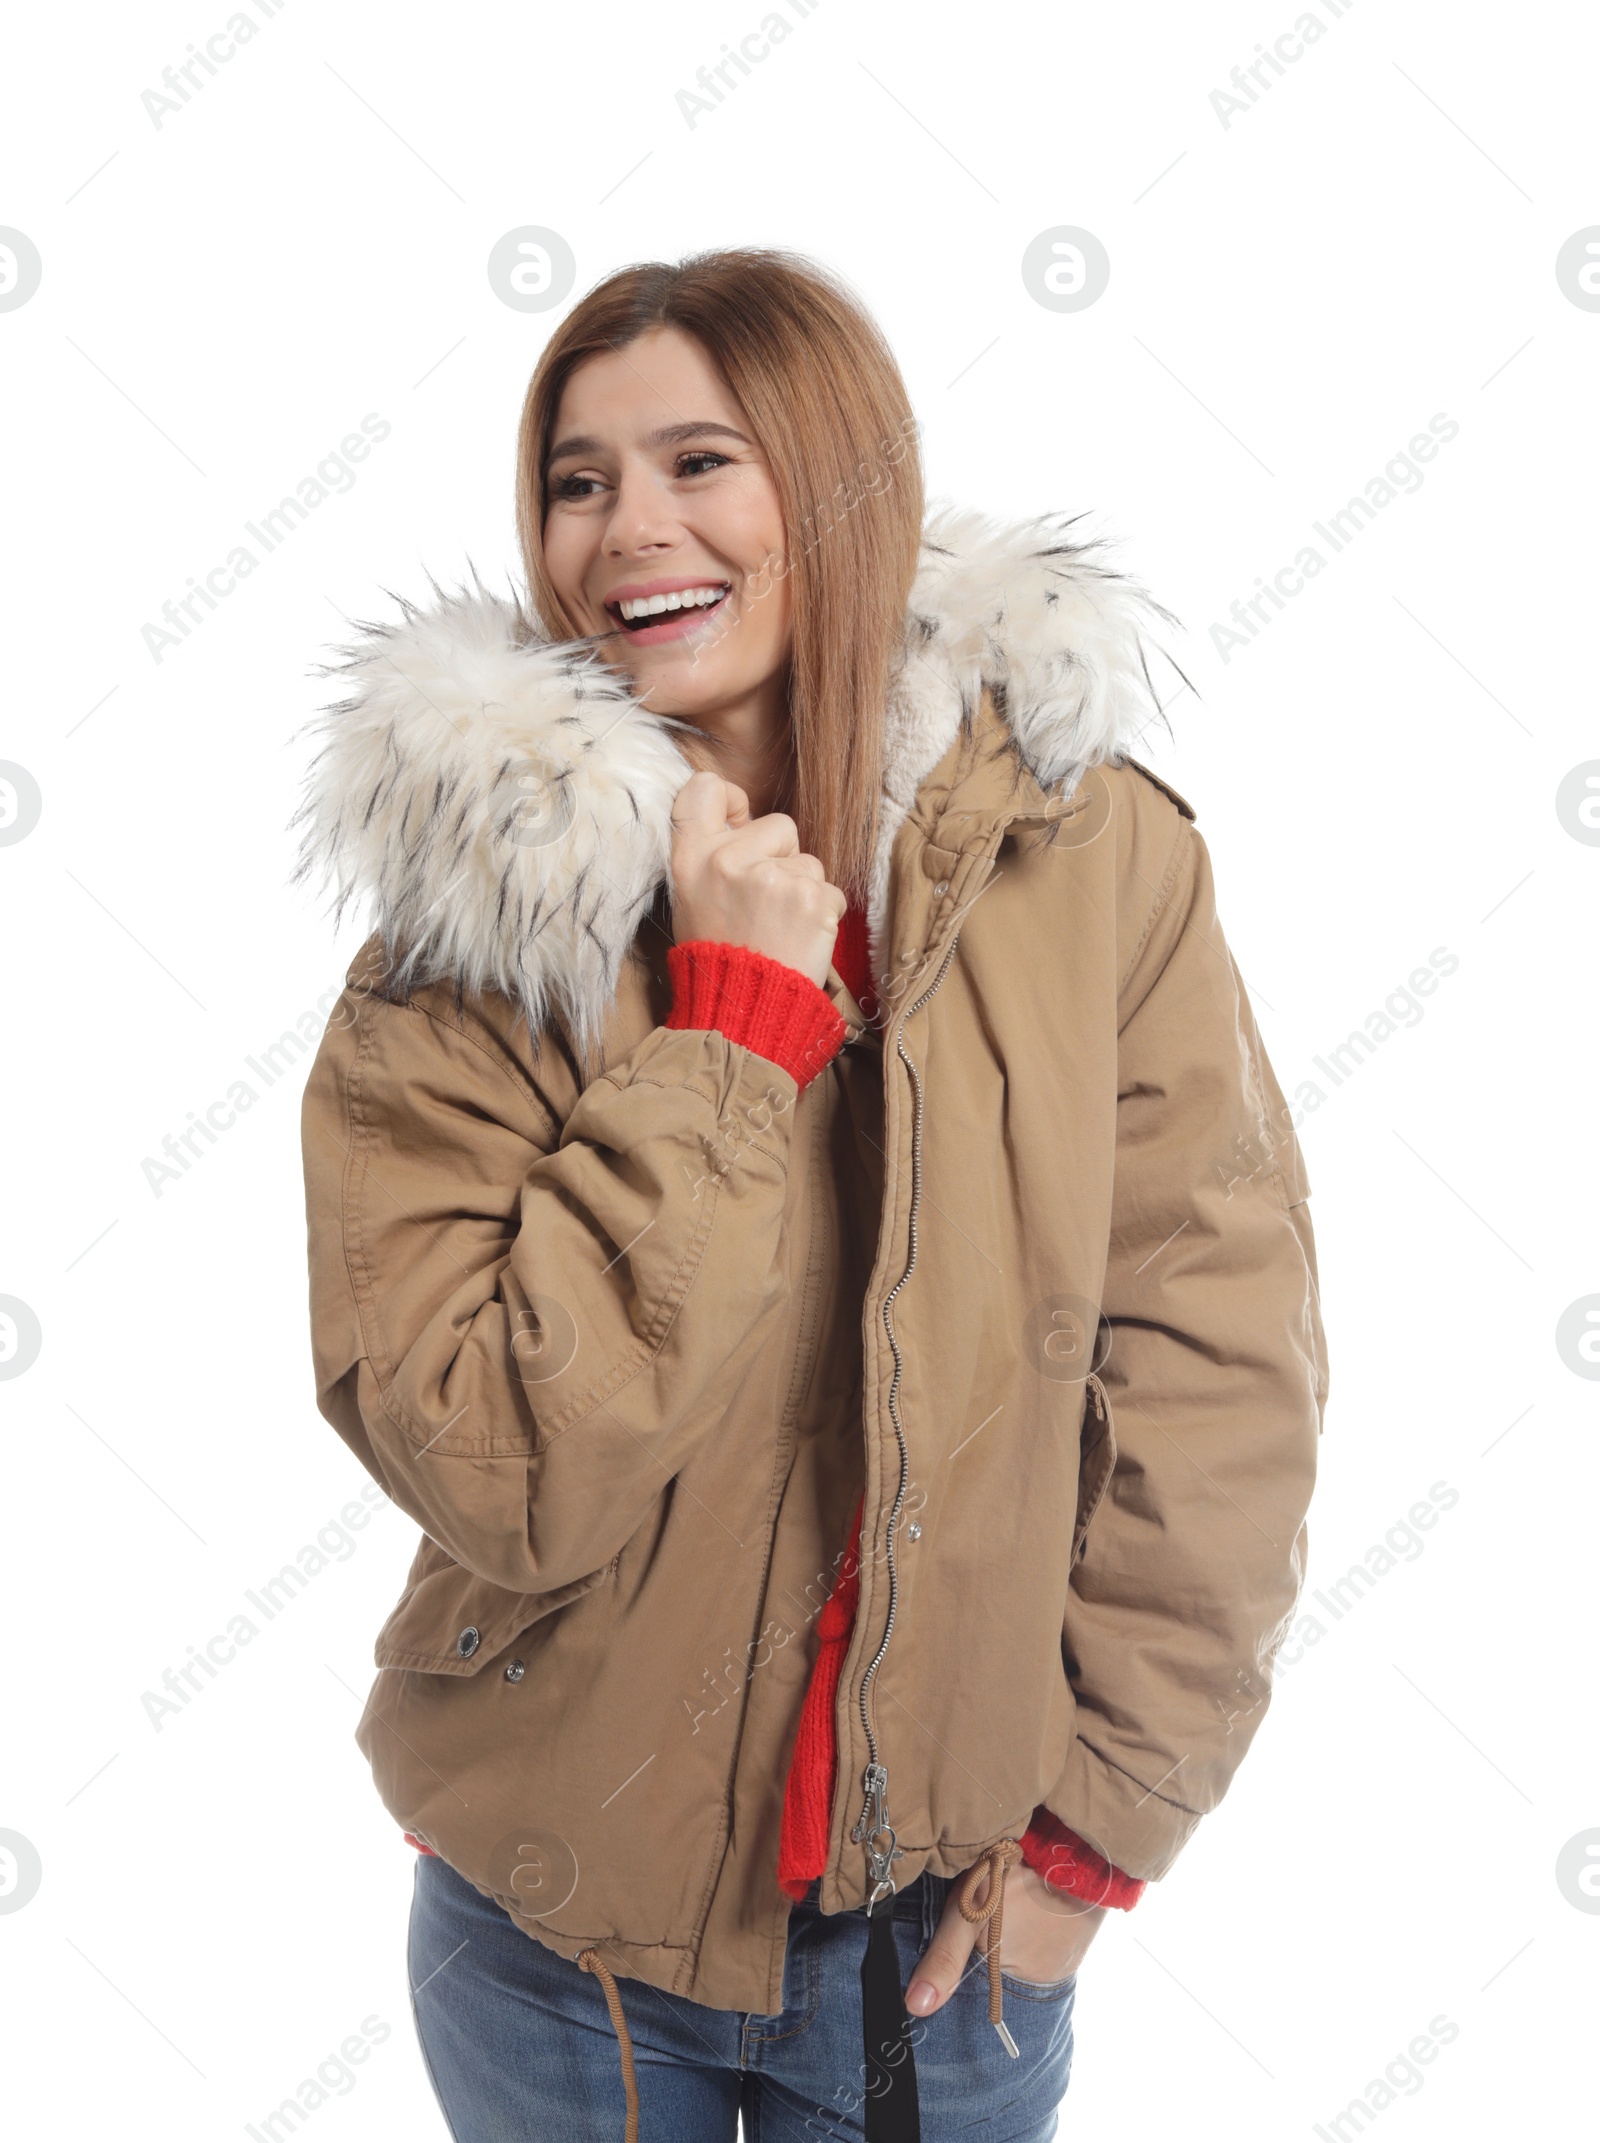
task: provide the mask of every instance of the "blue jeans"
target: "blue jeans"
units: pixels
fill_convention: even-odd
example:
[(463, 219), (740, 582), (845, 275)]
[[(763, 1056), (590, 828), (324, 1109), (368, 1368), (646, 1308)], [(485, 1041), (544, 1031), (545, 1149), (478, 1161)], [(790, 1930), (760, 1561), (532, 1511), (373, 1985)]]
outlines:
[[(622, 2143), (626, 2105), (618, 2045), (599, 1981), (532, 1938), (442, 1859), (418, 1855), (408, 1945), (413, 2017), (432, 2083), (455, 2143)], [(640, 2143), (734, 2143), (741, 2114), (745, 2143), (841, 2143), (862, 2137), (861, 1962), (868, 1932), (862, 1911), (822, 1915), (815, 1881), (789, 1921), (780, 2015), (715, 2010), (626, 1977), (617, 1982), (634, 2050), (640, 2105)], [(980, 2143), (1050, 2143), (1070, 2072), (1075, 1976), (1047, 1985), (1003, 1975), (1004, 2017), (1020, 2053), (1012, 2058), (989, 2021), (987, 1971), (977, 1951), (960, 1986), (938, 2013), (912, 2021), (923, 2143), (952, 2143), (976, 2130)], [(905, 1984), (938, 1923), (951, 1882), (925, 1873), (896, 1895), (894, 1931)]]

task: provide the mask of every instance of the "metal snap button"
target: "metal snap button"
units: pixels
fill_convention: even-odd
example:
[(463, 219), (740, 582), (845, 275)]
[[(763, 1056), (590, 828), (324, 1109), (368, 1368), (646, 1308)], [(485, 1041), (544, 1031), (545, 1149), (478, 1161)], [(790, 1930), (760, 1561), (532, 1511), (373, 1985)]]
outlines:
[(911, 1521), (907, 1526), (908, 1538), (913, 1542), (919, 1540), (922, 1534), (922, 1529), (919, 1522)]
[(525, 1668), (523, 1661), (518, 1660), (509, 1663), (504, 1672), (504, 1680), (513, 1683), (518, 1683), (524, 1678)]
[(460, 1632), (456, 1641), (456, 1648), (459, 1656), (463, 1658), (470, 1657), (478, 1648), (480, 1641), (480, 1632), (476, 1627), (470, 1625)]
[(942, 897), (949, 892), (949, 882), (944, 879), (935, 884), (934, 891), (935, 897)]

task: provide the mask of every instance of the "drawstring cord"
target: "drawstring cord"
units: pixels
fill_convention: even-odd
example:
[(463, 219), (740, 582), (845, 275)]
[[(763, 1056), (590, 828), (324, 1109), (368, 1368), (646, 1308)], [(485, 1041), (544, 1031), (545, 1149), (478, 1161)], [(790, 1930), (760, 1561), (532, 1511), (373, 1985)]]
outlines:
[[(989, 1982), (988, 2015), (1009, 2054), (1015, 2057), (1020, 2052), (1003, 2019), (1000, 1955), (1006, 1870), (1023, 1859), (1020, 1841), (1009, 1837), (996, 1842), (964, 1873), (956, 1893), (960, 1913), (969, 1923), (980, 1929)], [(619, 2046), (626, 2100), (625, 2143), (639, 2143), (639, 2103), (632, 2045), (616, 1981), (597, 1948), (590, 1946), (577, 1953), (576, 1964), (599, 1979)], [(988, 1880), (983, 1905), (974, 1902), (980, 1880)]]
[[(980, 1928), (989, 1978), (988, 2014), (1009, 2054), (1016, 2057), (1020, 2051), (1003, 2020), (1000, 1955), (1005, 1877), (1009, 1867), (1024, 1858), (1019, 1840), (1007, 1838), (997, 1841), (964, 1873), (956, 1894), (961, 1915), (971, 1924)], [(987, 1894), (982, 1907), (972, 1902), (981, 1877), (987, 1877)]]
[(575, 1960), (581, 1969), (596, 1976), (601, 1984), (612, 2023), (618, 2039), (626, 2099), (625, 2143), (639, 2143), (639, 2105), (632, 2045), (615, 1978), (603, 1960), (598, 1949), (591, 1945), (579, 1952)]

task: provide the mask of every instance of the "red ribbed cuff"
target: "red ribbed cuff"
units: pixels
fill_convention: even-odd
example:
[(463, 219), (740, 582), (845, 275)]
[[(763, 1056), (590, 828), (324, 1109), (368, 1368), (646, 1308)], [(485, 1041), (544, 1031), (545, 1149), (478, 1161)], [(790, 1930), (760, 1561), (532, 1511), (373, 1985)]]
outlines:
[(1130, 1877), (1111, 1864), (1042, 1805), (1035, 1809), (1030, 1824), (1020, 1841), (1026, 1863), (1054, 1887), (1092, 1905), (1128, 1910), (1136, 1904), (1147, 1886), (1144, 1880)]
[(667, 962), (674, 1003), (665, 1024), (669, 1029), (711, 1029), (789, 1072), (801, 1089), (831, 1061), (850, 1030), (826, 993), (798, 970), (750, 948), (697, 939), (670, 947)]

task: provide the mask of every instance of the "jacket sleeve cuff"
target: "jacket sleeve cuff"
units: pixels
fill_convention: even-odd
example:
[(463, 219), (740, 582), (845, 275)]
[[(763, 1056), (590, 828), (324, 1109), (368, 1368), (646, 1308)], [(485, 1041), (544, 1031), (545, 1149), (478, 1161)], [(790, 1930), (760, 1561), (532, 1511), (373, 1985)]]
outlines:
[(1126, 1910), (1135, 1906), (1147, 1885), (1144, 1880), (1133, 1878), (1114, 1866), (1040, 1804), (1020, 1841), (1025, 1861), (1052, 1886), (1087, 1903)]
[[(1089, 1714), (1080, 1694), (1078, 1730), (1062, 1772), (1041, 1803), (1059, 1821), (1125, 1870), (1147, 1880), (1158, 1880), (1167, 1873), (1202, 1820), (1202, 1812), (1166, 1796), (1097, 1752), (1084, 1737), (1084, 1723)], [(1181, 1769), (1181, 1758), (1157, 1782), (1157, 1788)]]
[(666, 962), (673, 990), (673, 1005), (665, 1024), (669, 1029), (711, 1029), (784, 1069), (802, 1088), (833, 1059), (850, 1029), (827, 994), (800, 971), (748, 947), (695, 939), (669, 948)]

